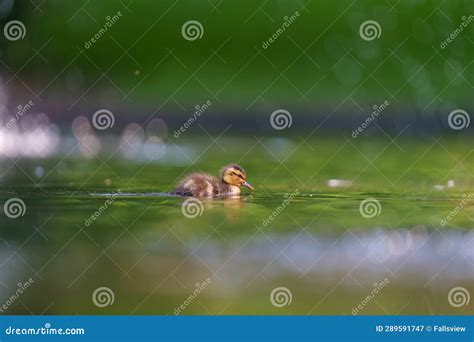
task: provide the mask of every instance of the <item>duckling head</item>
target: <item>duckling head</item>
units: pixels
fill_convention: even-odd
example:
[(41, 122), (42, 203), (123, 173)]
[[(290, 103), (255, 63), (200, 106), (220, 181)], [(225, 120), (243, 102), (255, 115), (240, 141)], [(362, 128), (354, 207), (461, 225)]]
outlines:
[(243, 186), (248, 188), (252, 190), (254, 189), (252, 185), (247, 182), (246, 179), (247, 178), (246, 173), (243, 168), (236, 164), (232, 164), (224, 167), (221, 171), (221, 177), (223, 182), (232, 186), (236, 186), (238, 187)]

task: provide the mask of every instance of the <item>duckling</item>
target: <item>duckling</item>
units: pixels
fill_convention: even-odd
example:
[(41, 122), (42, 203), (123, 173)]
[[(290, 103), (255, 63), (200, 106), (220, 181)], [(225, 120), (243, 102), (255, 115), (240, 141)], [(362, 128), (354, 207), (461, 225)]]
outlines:
[(174, 194), (182, 196), (204, 197), (223, 196), (233, 196), (241, 194), (240, 187), (243, 186), (253, 190), (253, 186), (246, 181), (246, 173), (243, 168), (236, 164), (232, 164), (222, 168), (220, 172), (220, 179), (205, 173), (196, 173), (186, 176), (178, 185), (174, 193)]

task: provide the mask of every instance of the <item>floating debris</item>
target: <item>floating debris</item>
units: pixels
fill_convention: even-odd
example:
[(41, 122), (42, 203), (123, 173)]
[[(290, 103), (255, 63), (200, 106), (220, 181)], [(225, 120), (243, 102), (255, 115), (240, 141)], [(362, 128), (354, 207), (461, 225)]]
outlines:
[(332, 179), (331, 179), (327, 181), (327, 185), (330, 187), (348, 187), (352, 185), (354, 181), (350, 180)]

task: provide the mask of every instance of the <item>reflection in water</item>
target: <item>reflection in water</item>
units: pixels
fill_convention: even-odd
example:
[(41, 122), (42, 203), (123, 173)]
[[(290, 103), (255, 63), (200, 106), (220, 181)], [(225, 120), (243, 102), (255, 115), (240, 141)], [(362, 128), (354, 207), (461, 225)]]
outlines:
[[(18, 283), (33, 277), (36, 282), (20, 300), (10, 307), (9, 312), (24, 313), (22, 303), (32, 308), (49, 309), (49, 313), (99, 313), (89, 300), (92, 291), (101, 286), (112, 288), (116, 296), (116, 304), (107, 313), (169, 314), (190, 294), (196, 281), (211, 278), (213, 283), (195, 306), (188, 308), (186, 313), (209, 313), (201, 307), (227, 306), (229, 313), (241, 314), (258, 312), (269, 313), (275, 307), (267, 305), (267, 296), (277, 285), (291, 288), (294, 300), (288, 312), (305, 314), (317, 307), (317, 313), (348, 313), (373, 289), (373, 285), (387, 278), (389, 283), (373, 303), (383, 299), (401, 306), (412, 305), (406, 313), (450, 312), (446, 301), (436, 303), (451, 287), (462, 285), (470, 289), (474, 283), (474, 230), (427, 229), (423, 226), (395, 230), (371, 229), (329, 233), (310, 227), (296, 227), (287, 220), (287, 230), (279, 231), (276, 222), (269, 227), (253, 226), (262, 219), (248, 214), (256, 204), (245, 197), (203, 201), (204, 214), (194, 219), (183, 217), (180, 206), (182, 199), (171, 196), (160, 199), (174, 202), (169, 207), (163, 202), (147, 211), (137, 204), (142, 193), (121, 193), (91, 226), (64, 230), (64, 214), (59, 212), (29, 239), (32, 230), (17, 241), (14, 234), (0, 245), (2, 294), (8, 296)], [(110, 194), (97, 192), (95, 200), (78, 217), (91, 216)], [(363, 313), (385, 313), (376, 306)], [(421, 307), (423, 299), (429, 301), (430, 308)], [(138, 217), (140, 225), (128, 227)], [(36, 210), (29, 201), (29, 214)], [(124, 203), (129, 203), (128, 210), (123, 211)], [(402, 304), (399, 299), (402, 293), (405, 299)], [(133, 209), (135, 215), (126, 216)], [(415, 293), (421, 297), (413, 299)], [(148, 199), (151, 193), (144, 193)], [(204, 221), (213, 218), (217, 221)]]
[[(457, 230), (428, 232), (422, 227), (416, 227), (411, 230), (403, 229), (391, 231), (378, 230), (371, 232), (355, 234), (349, 231), (337, 238), (312, 234), (304, 230), (297, 234), (281, 235), (263, 231), (251, 239), (247, 237), (232, 242), (232, 247), (215, 241), (208, 241), (199, 248), (198, 258), (208, 264), (211, 269), (222, 269), (220, 276), (234, 279), (237, 272), (243, 285), (254, 281), (255, 274), (264, 275), (266, 279), (291, 272), (299, 277), (307, 277), (316, 282), (332, 282), (332, 275), (340, 273), (346, 274), (354, 270), (365, 276), (358, 281), (367, 284), (384, 277), (402, 278), (405, 285), (409, 284), (425, 286), (436, 277), (440, 277), (436, 282), (474, 281), (474, 230), (466, 231)], [(222, 260), (232, 259), (226, 267), (222, 268)], [(190, 245), (189, 252), (197, 246)]]

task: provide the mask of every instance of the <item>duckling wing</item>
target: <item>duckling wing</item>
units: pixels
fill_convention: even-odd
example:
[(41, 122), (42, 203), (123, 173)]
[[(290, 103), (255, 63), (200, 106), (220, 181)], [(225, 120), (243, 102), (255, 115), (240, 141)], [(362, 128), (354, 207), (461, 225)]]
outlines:
[(219, 181), (214, 177), (210, 175), (203, 173), (196, 173), (188, 176), (183, 179), (178, 185), (176, 189), (175, 194), (183, 196), (206, 197), (217, 195), (219, 191)]

